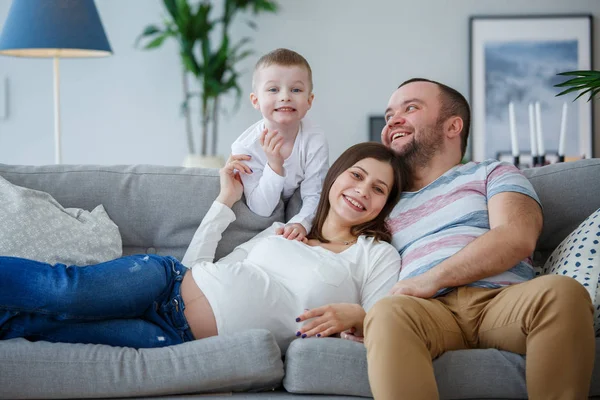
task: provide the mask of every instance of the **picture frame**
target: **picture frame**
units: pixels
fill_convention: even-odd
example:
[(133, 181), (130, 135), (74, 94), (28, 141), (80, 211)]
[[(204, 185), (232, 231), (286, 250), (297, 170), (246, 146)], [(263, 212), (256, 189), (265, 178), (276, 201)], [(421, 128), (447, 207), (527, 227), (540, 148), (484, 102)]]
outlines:
[(368, 141), (381, 142), (381, 133), (386, 123), (384, 115), (373, 115), (369, 117), (368, 124)]
[[(514, 152), (531, 155), (531, 150), (537, 151), (538, 147), (547, 154), (557, 153), (561, 146), (566, 157), (593, 158), (593, 124), (592, 102), (583, 97), (574, 102), (577, 93), (556, 97), (563, 90), (554, 86), (569, 78), (556, 75), (561, 72), (592, 69), (592, 15), (577, 15), (499, 16), (471, 16), (469, 29), (470, 51), (470, 102), (472, 110), (471, 136), (469, 145), (471, 161), (482, 161), (502, 154)], [(559, 144), (562, 129), (564, 140)], [(514, 123), (511, 130), (511, 113)]]

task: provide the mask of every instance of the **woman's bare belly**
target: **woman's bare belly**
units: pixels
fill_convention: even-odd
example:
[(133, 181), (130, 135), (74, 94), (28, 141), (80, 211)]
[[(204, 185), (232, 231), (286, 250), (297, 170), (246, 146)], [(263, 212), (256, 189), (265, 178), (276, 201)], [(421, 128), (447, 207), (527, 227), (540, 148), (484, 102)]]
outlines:
[(184, 276), (181, 287), (181, 295), (185, 306), (184, 313), (193, 335), (195, 339), (199, 339), (217, 335), (218, 333), (216, 322), (213, 310), (205, 296), (194, 280), (190, 269)]

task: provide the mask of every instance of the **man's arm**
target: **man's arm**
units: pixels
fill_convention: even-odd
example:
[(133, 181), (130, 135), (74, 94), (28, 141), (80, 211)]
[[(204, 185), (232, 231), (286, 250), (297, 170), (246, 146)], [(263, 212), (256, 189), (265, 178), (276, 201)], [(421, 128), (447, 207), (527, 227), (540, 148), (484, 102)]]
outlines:
[(390, 292), (394, 294), (405, 294), (425, 298), (432, 297), (441, 288), (462, 286), (492, 276), (497, 275), (508, 270), (533, 253), (542, 228), (543, 219), (541, 209), (538, 203), (530, 197), (516, 192), (504, 192), (495, 195), (489, 200), (488, 207), (490, 231), (479, 237), (453, 256), (421, 275), (399, 281)]

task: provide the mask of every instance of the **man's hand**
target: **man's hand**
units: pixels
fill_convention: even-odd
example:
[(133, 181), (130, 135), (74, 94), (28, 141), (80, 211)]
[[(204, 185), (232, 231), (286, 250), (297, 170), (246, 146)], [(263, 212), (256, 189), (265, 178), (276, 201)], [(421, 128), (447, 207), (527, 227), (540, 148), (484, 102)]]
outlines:
[(281, 235), (285, 238), (291, 240), (296, 240), (306, 242), (305, 238), (307, 234), (306, 230), (302, 224), (296, 223), (291, 223), (277, 229), (275, 234)]
[(284, 171), (283, 166), (284, 160), (281, 154), (281, 148), (284, 142), (283, 136), (276, 130), (270, 132), (265, 128), (261, 134), (260, 141), (262, 147), (267, 157), (268, 163), (271, 169), (279, 175), (284, 177)]
[(304, 338), (313, 336), (320, 337), (324, 337), (334, 335), (349, 330), (353, 328), (362, 332), (362, 324), (366, 314), (363, 308), (359, 304), (343, 303), (331, 304), (306, 311), (297, 318), (296, 322), (308, 321), (302, 328), (297, 331), (296, 335)]
[(390, 291), (390, 295), (407, 295), (422, 298), (430, 298), (434, 296), (440, 288), (436, 284), (433, 279), (430, 278), (428, 273), (425, 273), (412, 278), (403, 279), (397, 282)]

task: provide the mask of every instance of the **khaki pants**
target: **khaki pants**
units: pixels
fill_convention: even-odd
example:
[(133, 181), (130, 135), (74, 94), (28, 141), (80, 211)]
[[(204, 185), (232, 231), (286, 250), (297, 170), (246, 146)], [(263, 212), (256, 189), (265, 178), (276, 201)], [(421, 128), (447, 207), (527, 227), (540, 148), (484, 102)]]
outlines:
[(390, 296), (379, 301), (369, 312), (365, 320), (365, 343), (367, 350), (369, 380), (375, 400), (414, 400), (439, 398), (432, 361), (446, 351), (473, 348), (494, 348), (527, 355), (526, 378), (529, 398), (536, 400), (562, 399), (567, 400), (587, 399), (595, 355), (595, 336), (593, 326), (593, 312), (589, 294), (576, 280), (562, 276), (553, 275), (540, 277), (527, 282), (499, 289), (461, 287), (444, 296), (433, 299), (424, 299), (408, 296)]

